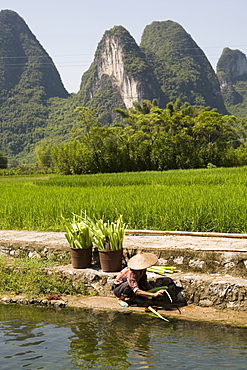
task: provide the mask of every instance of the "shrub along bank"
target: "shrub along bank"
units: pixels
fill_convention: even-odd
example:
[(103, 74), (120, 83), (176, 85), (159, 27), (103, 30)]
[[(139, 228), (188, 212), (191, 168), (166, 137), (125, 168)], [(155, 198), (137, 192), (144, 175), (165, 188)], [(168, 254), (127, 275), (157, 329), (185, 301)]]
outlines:
[(66, 257), (62, 258), (55, 258), (52, 256), (49, 260), (45, 257), (33, 258), (26, 257), (22, 258), (15, 258), (11, 259), (5, 255), (4, 257), (0, 257), (0, 293), (19, 294), (24, 294), (28, 297), (31, 298), (56, 294), (61, 295), (74, 295), (81, 294), (86, 295), (87, 293), (83, 282), (79, 281), (74, 281), (63, 275), (49, 270), (49, 266), (59, 263), (71, 262)]

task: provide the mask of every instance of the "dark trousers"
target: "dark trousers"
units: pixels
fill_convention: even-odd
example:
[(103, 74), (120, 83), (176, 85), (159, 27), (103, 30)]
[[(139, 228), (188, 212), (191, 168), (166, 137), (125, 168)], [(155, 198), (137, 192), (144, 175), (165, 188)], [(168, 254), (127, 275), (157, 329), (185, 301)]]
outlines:
[(133, 291), (129, 285), (127, 281), (122, 283), (118, 285), (115, 285), (115, 283), (112, 287), (113, 292), (116, 297), (121, 298), (119, 297), (129, 298), (133, 295)]
[[(134, 294), (133, 291), (129, 285), (127, 281), (124, 282), (118, 285), (114, 284), (112, 287), (113, 293), (114, 293), (116, 297), (121, 298), (119, 297), (130, 298)], [(144, 290), (146, 290), (145, 287), (146, 280), (142, 277), (138, 282), (139, 289)]]

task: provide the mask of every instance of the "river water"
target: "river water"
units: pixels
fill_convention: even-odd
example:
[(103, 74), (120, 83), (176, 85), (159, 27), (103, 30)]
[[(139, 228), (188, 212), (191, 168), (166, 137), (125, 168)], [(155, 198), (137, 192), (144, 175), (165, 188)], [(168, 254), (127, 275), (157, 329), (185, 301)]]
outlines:
[(148, 314), (124, 313), (86, 310), (65, 308), (60, 310), (46, 309), (32, 306), (6, 305), (0, 305), (0, 350), (1, 356), (0, 369), (28, 369), (32, 370), (39, 369), (67, 369), (150, 369), (155, 370), (173, 369), (247, 369), (247, 328), (234, 328), (221, 325), (172, 320), (168, 323)]

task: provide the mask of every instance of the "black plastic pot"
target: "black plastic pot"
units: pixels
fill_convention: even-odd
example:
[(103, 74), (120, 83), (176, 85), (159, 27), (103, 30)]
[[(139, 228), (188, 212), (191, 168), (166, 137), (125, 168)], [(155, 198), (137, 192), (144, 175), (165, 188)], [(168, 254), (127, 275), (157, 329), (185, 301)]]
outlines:
[(72, 263), (72, 267), (77, 269), (81, 269), (89, 267), (91, 267), (92, 261), (92, 246), (88, 248), (79, 249), (75, 248), (71, 248), (70, 251), (71, 259)]
[(99, 252), (99, 259), (102, 271), (107, 272), (116, 272), (121, 270), (122, 269), (122, 265), (123, 249), (118, 249), (120, 250), (109, 251), (101, 250), (97, 251)]

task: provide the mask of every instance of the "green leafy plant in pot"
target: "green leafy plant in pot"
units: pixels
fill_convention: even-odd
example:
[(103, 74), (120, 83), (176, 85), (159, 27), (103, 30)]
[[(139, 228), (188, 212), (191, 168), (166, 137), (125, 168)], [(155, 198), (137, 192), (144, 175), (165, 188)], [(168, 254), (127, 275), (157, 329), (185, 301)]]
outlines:
[(70, 245), (70, 252), (73, 269), (74, 268), (80, 269), (90, 267), (92, 262), (92, 254), (93, 238), (93, 234), (91, 229), (88, 224), (83, 221), (80, 216), (74, 215), (72, 221), (69, 221), (62, 217), (66, 228), (65, 236), (68, 241)]
[(108, 220), (106, 222), (102, 219), (93, 221), (88, 218), (86, 222), (92, 230), (93, 234), (93, 239), (98, 249), (100, 262), (102, 271), (108, 272), (112, 272), (121, 270), (122, 266), (123, 248), (123, 240), (124, 240), (126, 224), (123, 221), (122, 215), (120, 215), (118, 219), (114, 222)]

